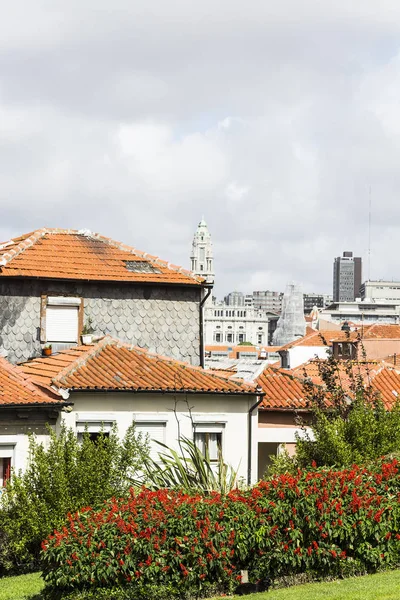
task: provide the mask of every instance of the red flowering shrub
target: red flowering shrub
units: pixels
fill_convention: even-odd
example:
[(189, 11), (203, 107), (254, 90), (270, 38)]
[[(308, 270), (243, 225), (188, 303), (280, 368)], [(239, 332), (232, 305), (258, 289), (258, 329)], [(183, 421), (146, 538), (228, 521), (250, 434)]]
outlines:
[(62, 589), (129, 585), (142, 590), (147, 585), (174, 585), (181, 590), (200, 589), (205, 585), (216, 583), (228, 590), (240, 581), (240, 569), (248, 569), (251, 580), (309, 571), (319, 575), (351, 572), (352, 566), (359, 571), (371, 571), (382, 565), (396, 565), (400, 556), (400, 476), (398, 462), (394, 460), (370, 468), (356, 467), (339, 471), (322, 469), (275, 476), (247, 491), (236, 490), (225, 496), (216, 493), (209, 496), (193, 495), (163, 490), (155, 492), (144, 490), (125, 499), (112, 499), (100, 510), (92, 510), (89, 506), (70, 516), (66, 525), (42, 543), (42, 558), (44, 575), (48, 587)]

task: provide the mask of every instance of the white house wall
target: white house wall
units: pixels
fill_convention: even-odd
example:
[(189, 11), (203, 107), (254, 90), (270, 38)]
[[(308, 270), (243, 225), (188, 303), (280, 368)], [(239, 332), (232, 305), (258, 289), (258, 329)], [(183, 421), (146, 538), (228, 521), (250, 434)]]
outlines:
[[(194, 394), (183, 395), (163, 394), (140, 394), (111, 392), (107, 393), (78, 393), (71, 393), (70, 399), (74, 404), (72, 412), (60, 415), (69, 427), (76, 429), (77, 423), (92, 422), (112, 422), (117, 424), (119, 435), (123, 437), (132, 421), (141, 422), (165, 423), (165, 444), (179, 451), (177, 415), (181, 435), (193, 439), (193, 431), (188, 408), (191, 408), (193, 422), (200, 424), (220, 424), (223, 430), (222, 442), (224, 459), (234, 468), (239, 470), (239, 476), (247, 481), (248, 459), (248, 410), (257, 401), (257, 396), (242, 396), (210, 395), (205, 396)], [(252, 442), (251, 457), (252, 467), (251, 480), (256, 481), (257, 473), (258, 417), (256, 409), (252, 416)], [(174, 412), (176, 399), (176, 417)]]
[[(0, 454), (1, 458), (7, 457), (11, 458), (11, 467), (17, 472), (26, 470), (29, 458), (29, 436), (25, 433), (19, 433), (21, 434), (9, 435), (0, 435)], [(48, 445), (49, 435), (36, 435), (35, 438), (38, 443), (43, 443), (45, 447)]]
[(328, 357), (328, 346), (295, 346), (289, 350), (289, 368), (292, 369), (312, 359), (317, 358), (315, 357), (324, 359)]

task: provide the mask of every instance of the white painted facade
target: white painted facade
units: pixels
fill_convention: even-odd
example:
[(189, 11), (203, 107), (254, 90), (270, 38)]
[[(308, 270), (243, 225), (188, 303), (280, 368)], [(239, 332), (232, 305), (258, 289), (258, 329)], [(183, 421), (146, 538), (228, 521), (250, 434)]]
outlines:
[[(292, 444), (297, 442), (296, 436), (304, 437), (304, 430), (300, 427), (294, 427), (284, 426), (286, 427), (262, 426), (264, 427), (259, 427), (258, 434), (259, 443), (275, 443), (280, 445), (283, 444)], [(311, 439), (314, 439), (314, 435), (311, 429), (307, 427), (307, 432)]]
[[(11, 459), (11, 468), (16, 472), (25, 470), (28, 463), (29, 455), (29, 437), (25, 432), (13, 435), (0, 435), (0, 459), (7, 458)], [(48, 442), (49, 436), (47, 435), (36, 435), (35, 439), (36, 439), (38, 443), (42, 443), (46, 446)], [(3, 484), (3, 473), (0, 473), (0, 490)]]
[(288, 364), (284, 364), (281, 358), (281, 364), (283, 367), (292, 369), (310, 360), (317, 358), (324, 359), (328, 358), (329, 354), (329, 347), (324, 345), (319, 346), (296, 346), (281, 352), (287, 353), (288, 359)]
[[(133, 419), (141, 432), (156, 433), (158, 440), (179, 452), (178, 438), (179, 432), (176, 417), (179, 421), (180, 435), (193, 440), (195, 430), (200, 433), (208, 432), (221, 434), (222, 450), (225, 461), (238, 471), (238, 476), (246, 481), (248, 477), (248, 416), (250, 407), (256, 403), (258, 396), (248, 395), (188, 394), (187, 398), (182, 394), (175, 394), (101, 392), (89, 393), (76, 392), (70, 394), (70, 400), (74, 403), (73, 410), (69, 413), (61, 412), (61, 418), (78, 433), (84, 431), (86, 423), (90, 431), (100, 431), (103, 422), (105, 431), (115, 423), (122, 438)], [(256, 408), (252, 414), (251, 472), (250, 480), (253, 484), (257, 479), (258, 441), (258, 412)], [(151, 446), (153, 454), (158, 446), (152, 441)], [(188, 408), (190, 406), (194, 427), (191, 421)], [(176, 401), (176, 415), (174, 411)]]
[(380, 301), (384, 300), (388, 302), (394, 302), (400, 304), (400, 281), (376, 281), (366, 280), (361, 286), (360, 290), (361, 300), (363, 301), (367, 300), (374, 301)]
[(205, 345), (236, 345), (242, 342), (249, 342), (256, 346), (268, 346), (269, 325), (270, 317), (266, 314), (245, 306), (230, 306), (222, 303), (212, 305), (205, 308)]
[(330, 321), (337, 323), (341, 323), (344, 321), (351, 321), (359, 324), (362, 323), (370, 325), (374, 323), (391, 324), (399, 324), (400, 320), (400, 300), (393, 301), (377, 300), (369, 300), (349, 302), (334, 302), (327, 308), (320, 312), (320, 319)]

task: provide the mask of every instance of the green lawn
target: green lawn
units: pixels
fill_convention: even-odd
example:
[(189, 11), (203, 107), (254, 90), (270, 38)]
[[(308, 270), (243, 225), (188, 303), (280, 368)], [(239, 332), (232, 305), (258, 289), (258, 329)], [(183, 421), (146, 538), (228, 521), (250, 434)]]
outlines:
[(251, 600), (400, 600), (400, 570), (396, 570), (362, 577), (358, 577), (326, 583), (319, 583), (302, 585), (263, 593), (252, 594), (242, 597)]
[[(400, 600), (400, 570), (396, 570), (379, 574), (325, 583), (310, 584), (272, 591), (268, 593), (251, 594), (243, 597), (249, 600)], [(39, 594), (43, 587), (43, 583), (39, 573), (0, 579), (0, 600), (39, 600)]]
[(35, 573), (14, 577), (9, 577), (0, 579), (0, 600), (34, 600), (44, 587), (42, 578), (41, 578), (40, 573)]

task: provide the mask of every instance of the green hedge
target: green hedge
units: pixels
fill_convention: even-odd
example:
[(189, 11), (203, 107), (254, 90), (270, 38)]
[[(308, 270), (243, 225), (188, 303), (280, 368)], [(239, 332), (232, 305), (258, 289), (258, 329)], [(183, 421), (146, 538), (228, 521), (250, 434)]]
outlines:
[(342, 471), (321, 469), (275, 476), (247, 491), (236, 490), (228, 494), (192, 495), (164, 490), (153, 492), (145, 489), (124, 499), (112, 499), (99, 511), (87, 507), (68, 517), (67, 525), (43, 542), (42, 558), (44, 575), (49, 594), (80, 590), (95, 590), (100, 595), (100, 590), (120, 586), (129, 594), (132, 589), (137, 598), (152, 596), (152, 586), (162, 589), (179, 590), (180, 597), (193, 592), (205, 593), (213, 586), (226, 591), (234, 589), (241, 582), (240, 571), (247, 568), (251, 582), (307, 572), (319, 577), (367, 572), (398, 565), (400, 556), (400, 479), (398, 462), (394, 460), (368, 468), (356, 467)]

